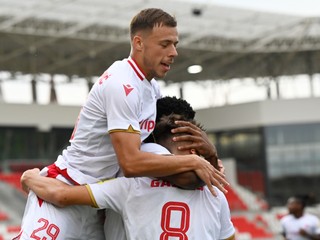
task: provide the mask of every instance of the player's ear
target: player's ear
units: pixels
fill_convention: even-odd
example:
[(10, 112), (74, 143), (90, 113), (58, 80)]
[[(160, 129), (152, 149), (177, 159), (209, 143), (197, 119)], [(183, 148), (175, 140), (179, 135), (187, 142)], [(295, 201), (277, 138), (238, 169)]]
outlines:
[(137, 35), (135, 37), (134, 35), (132, 42), (134, 49), (138, 50), (136, 51), (141, 51), (143, 47), (143, 40), (141, 36)]

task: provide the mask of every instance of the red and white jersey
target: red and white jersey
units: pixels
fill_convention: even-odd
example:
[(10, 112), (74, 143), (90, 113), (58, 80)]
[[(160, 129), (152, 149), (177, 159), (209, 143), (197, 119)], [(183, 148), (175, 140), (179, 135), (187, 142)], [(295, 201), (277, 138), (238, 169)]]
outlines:
[(298, 218), (295, 217), (291, 214), (284, 216), (281, 220), (281, 225), (285, 234), (287, 239), (294, 240), (305, 240), (310, 239), (304, 237), (299, 234), (299, 230), (302, 229), (306, 231), (307, 233), (312, 234), (317, 234), (319, 230), (320, 226), (319, 219), (315, 216), (311, 214), (305, 213), (302, 217)]
[(146, 177), (132, 178), (126, 178), (122, 177), (116, 179), (94, 184), (86, 185), (96, 206), (100, 208), (110, 208), (122, 215), (126, 231), (127, 239), (151, 240), (156, 239), (204, 239), (209, 240), (226, 239), (234, 234), (235, 230), (230, 219), (230, 210), (226, 199), (223, 193), (216, 188), (217, 198), (212, 195), (206, 186), (196, 190), (183, 190), (171, 185), (169, 182)]
[(60, 174), (64, 175), (64, 170), (67, 169), (66, 175), (70, 176), (75, 182), (81, 184), (97, 182), (97, 180), (107, 179), (115, 177), (119, 170), (119, 166), (110, 138), (109, 133), (113, 131), (126, 131), (139, 133), (142, 141), (151, 133), (155, 126), (156, 108), (156, 102), (161, 96), (159, 86), (155, 80), (148, 81), (133, 59), (130, 57), (121, 61), (117, 61), (107, 69), (94, 85), (91, 90), (85, 103), (81, 110), (70, 141), (70, 145), (58, 158), (55, 164), (60, 170)]

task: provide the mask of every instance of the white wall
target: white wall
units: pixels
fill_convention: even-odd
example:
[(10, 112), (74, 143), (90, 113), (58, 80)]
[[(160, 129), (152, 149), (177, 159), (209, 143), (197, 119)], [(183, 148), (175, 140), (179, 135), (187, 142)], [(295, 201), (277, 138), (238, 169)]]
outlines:
[(197, 110), (196, 117), (197, 120), (204, 125), (207, 130), (220, 130), (237, 129), (241, 128), (263, 126), (289, 124), (320, 122), (320, 98), (307, 98), (303, 99), (281, 100), (269, 100), (265, 101), (241, 104), (220, 107)]
[[(224, 130), (251, 127), (274, 125), (282, 124), (305, 123), (320, 122), (320, 98), (308, 98), (304, 99), (282, 100), (272, 100), (234, 105), (212, 108), (197, 110), (196, 119), (204, 125), (207, 130)], [(79, 106), (63, 106), (55, 104), (44, 105), (32, 104), (12, 104), (0, 103), (0, 126), (37, 126), (39, 129), (46, 130), (52, 127), (73, 127), (75, 123), (81, 107)]]
[(8, 104), (0, 103), (0, 126), (24, 126), (37, 127), (44, 131), (48, 130), (53, 127), (68, 127), (72, 128), (76, 121), (81, 107), (79, 106), (76, 107), (72, 106), (63, 106), (55, 104), (44, 105), (32, 104)]

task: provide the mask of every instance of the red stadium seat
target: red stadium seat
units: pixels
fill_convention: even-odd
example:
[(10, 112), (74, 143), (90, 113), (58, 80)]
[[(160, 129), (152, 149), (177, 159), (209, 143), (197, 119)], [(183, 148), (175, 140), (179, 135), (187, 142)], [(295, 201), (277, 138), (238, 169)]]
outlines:
[(253, 222), (249, 221), (245, 216), (232, 216), (232, 221), (236, 229), (241, 233), (249, 233), (252, 237), (254, 239), (267, 238), (271, 238), (274, 236), (263, 228), (258, 226)]
[(21, 229), (21, 227), (19, 226), (8, 226), (7, 228), (7, 232), (10, 233), (19, 233)]
[(277, 219), (279, 220), (283, 218), (283, 217), (287, 215), (287, 213), (277, 213), (276, 216)]
[(0, 221), (5, 221), (9, 219), (9, 216), (5, 213), (0, 211)]
[(226, 195), (227, 200), (229, 204), (230, 209), (231, 211), (248, 210), (248, 207), (246, 205), (233, 189), (229, 186), (228, 186), (225, 188), (229, 191), (228, 192)]
[(15, 188), (21, 191), (22, 191), (21, 185), (20, 182), (20, 178), (22, 174), (23, 173), (3, 173), (1, 174), (0, 172), (0, 181), (3, 181), (9, 184)]

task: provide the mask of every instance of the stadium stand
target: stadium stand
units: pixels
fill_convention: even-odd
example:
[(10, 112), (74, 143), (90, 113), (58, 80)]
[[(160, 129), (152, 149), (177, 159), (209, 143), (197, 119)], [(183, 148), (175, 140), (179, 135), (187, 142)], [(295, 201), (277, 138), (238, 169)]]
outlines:
[[(263, 176), (261, 172), (257, 171), (238, 171), (237, 174), (238, 179), (238, 183), (243, 186), (247, 187), (253, 191), (258, 192), (265, 192), (263, 180)], [(254, 181), (251, 180), (254, 179)]]
[(0, 173), (0, 181), (1, 181), (5, 182), (9, 184), (15, 188), (20, 191), (22, 191), (21, 185), (20, 182), (20, 178), (22, 174), (23, 173), (17, 172), (13, 173)]
[(235, 227), (239, 233), (246, 233), (250, 234), (251, 238), (254, 239), (269, 239), (273, 237), (274, 237), (274, 235), (266, 230), (265, 229), (265, 228), (259, 226), (255, 223), (249, 220), (244, 216), (232, 216), (232, 222), (234, 223)]
[(12, 240), (13, 238), (14, 237), (18, 235), (20, 231), (20, 226), (7, 226), (1, 225), (0, 228), (0, 240)]
[(21, 220), (24, 211), (24, 207), (26, 202), (26, 195), (22, 191), (20, 184), (20, 179), (21, 173), (0, 173), (0, 190), (1, 194), (0, 195), (0, 240), (10, 240), (19, 233)]
[(237, 211), (241, 210), (243, 211), (248, 210), (248, 207), (246, 205), (236, 192), (237, 191), (229, 186), (225, 188), (228, 190), (228, 194), (226, 194), (226, 197), (228, 201), (231, 211)]
[(8, 216), (5, 212), (0, 211), (0, 221), (4, 221), (8, 220), (9, 217)]
[(264, 204), (261, 204), (260, 199), (258, 196), (249, 190), (237, 184), (233, 184), (227, 188), (228, 192), (226, 195), (231, 211), (232, 221), (237, 231), (237, 240), (251, 240), (255, 239), (264, 240), (274, 240), (280, 231), (279, 220), (276, 216), (276, 213), (271, 213), (267, 212)]
[(42, 162), (36, 162), (24, 161), (26, 162), (22, 162), (16, 163), (17, 162), (9, 163), (9, 168), (11, 172), (18, 173), (22, 173), (28, 169), (37, 168), (41, 169), (49, 164)]

